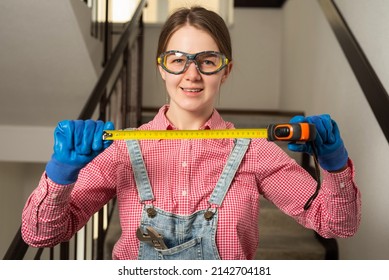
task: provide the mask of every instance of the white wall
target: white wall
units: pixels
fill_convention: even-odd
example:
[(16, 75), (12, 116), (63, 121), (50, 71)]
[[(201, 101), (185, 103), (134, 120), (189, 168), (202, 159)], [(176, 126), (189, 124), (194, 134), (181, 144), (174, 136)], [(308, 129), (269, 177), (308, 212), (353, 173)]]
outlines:
[[(281, 108), (289, 110), (301, 109), (310, 114), (328, 113), (337, 121), (350, 156), (354, 162), (356, 170), (356, 180), (362, 192), (362, 222), (359, 232), (353, 237), (349, 239), (339, 240), (340, 254), (341, 259), (389, 259), (389, 220), (387, 216), (389, 209), (389, 186), (386, 174), (389, 163), (389, 146), (357, 81), (317, 1), (305, 0), (288, 0), (284, 10), (283, 60), (282, 71)], [(365, 39), (364, 49), (375, 65), (380, 65), (380, 75), (387, 83), (389, 69), (385, 66), (389, 60), (389, 53), (382, 49), (388, 49), (389, 24), (382, 11), (389, 11), (389, 1), (369, 1), (369, 5), (363, 5), (363, 13), (360, 9), (362, 3), (367, 1), (358, 1), (338, 0), (342, 9), (349, 18), (359, 23), (355, 28), (357, 37)], [(379, 21), (379, 29), (372, 28), (366, 28), (366, 24)], [(376, 55), (377, 49), (381, 49), (379, 57)]]
[(21, 223), (21, 215), (24, 204), (32, 190), (36, 185), (44, 168), (44, 164), (40, 164), (11, 162), (0, 162), (1, 193), (0, 198), (0, 220), (2, 225), (0, 231), (0, 256), (3, 257)]
[(6, 125), (0, 127), (3, 136), (0, 139), (0, 161), (9, 162), (20, 162), (45, 163), (50, 159), (53, 149), (53, 135), (54, 127), (22, 126), (13, 125), (15, 126)]
[(371, 1), (357, 0), (337, 0), (336, 3), (348, 23), (350, 28), (357, 39), (362, 48), (366, 50), (366, 54), (372, 66), (375, 70), (383, 85), (389, 93), (389, 81), (388, 77), (389, 69), (389, 60), (384, 58), (388, 57), (389, 39), (389, 17), (388, 8), (389, 4), (387, 0), (375, 0)]
[[(2, 37), (0, 47), (0, 87), (0, 125), (54, 126), (60, 119), (77, 117), (81, 110), (97, 79), (96, 70), (89, 55), (89, 51), (82, 36), (76, 16), (69, 1), (57, 1), (37, 0), (33, 1), (21, 0), (1, 0), (0, 5), (0, 33)], [(84, 8), (85, 14), (91, 11), (81, 1), (77, 0), (79, 5)]]
[[(91, 36), (91, 22), (92, 12), (90, 8), (88, 8), (84, 1), (76, 0), (69, 0), (69, 3), (74, 14), (73, 15), (80, 31), (81, 36), (83, 40), (90, 58), (89, 63), (93, 63), (96, 73), (101, 73), (102, 69), (102, 63), (103, 45), (100, 39), (97, 39)], [(93, 89), (91, 87), (90, 91)], [(78, 66), (81, 67), (81, 65)]]
[(33, 2), (24, 0), (17, 1), (4, 0), (0, 2), (0, 32), (2, 36), (0, 63), (0, 129), (3, 135), (0, 140), (0, 161), (45, 162), (50, 156), (52, 149), (52, 132), (57, 122), (63, 119), (76, 118), (81, 110), (96, 81), (102, 54), (100, 41), (90, 36), (90, 20), (91, 10), (80, 0), (62, 1), (52, 1), (38, 0)]

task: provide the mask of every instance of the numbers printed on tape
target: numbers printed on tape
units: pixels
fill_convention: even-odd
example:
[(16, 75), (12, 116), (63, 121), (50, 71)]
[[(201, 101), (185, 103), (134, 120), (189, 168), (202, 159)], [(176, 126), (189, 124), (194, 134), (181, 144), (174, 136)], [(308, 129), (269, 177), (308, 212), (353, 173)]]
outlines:
[(268, 138), (268, 133), (267, 129), (228, 129), (226, 130), (105, 130), (103, 136), (103, 140), (145, 140), (174, 139), (216, 139), (239, 138)]

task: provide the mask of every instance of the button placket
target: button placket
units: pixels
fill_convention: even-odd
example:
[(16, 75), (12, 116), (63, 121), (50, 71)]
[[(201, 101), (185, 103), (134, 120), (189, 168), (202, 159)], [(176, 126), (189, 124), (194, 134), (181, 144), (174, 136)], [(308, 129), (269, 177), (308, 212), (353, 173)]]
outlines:
[(188, 197), (190, 185), (190, 169), (189, 165), (191, 154), (191, 141), (189, 140), (185, 140), (182, 142), (181, 151), (179, 165), (180, 165), (179, 170), (179, 178), (180, 176), (179, 183), (179, 190), (178, 194), (182, 197), (180, 198), (185, 200), (189, 199)]

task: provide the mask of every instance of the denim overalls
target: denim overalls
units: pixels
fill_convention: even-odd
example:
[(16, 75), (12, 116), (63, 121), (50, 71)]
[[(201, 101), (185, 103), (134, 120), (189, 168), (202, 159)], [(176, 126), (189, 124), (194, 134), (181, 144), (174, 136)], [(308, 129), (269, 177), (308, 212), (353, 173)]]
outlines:
[(149, 259), (170, 260), (187, 260), (220, 259), (215, 240), (218, 217), (218, 207), (220, 207), (250, 143), (250, 139), (236, 139), (234, 147), (228, 159), (226, 164), (209, 200), (209, 208), (198, 211), (190, 215), (185, 216), (169, 213), (152, 205), (154, 197), (141, 152), (138, 140), (127, 140), (126, 142), (129, 154), (141, 203), (144, 205), (140, 224), (140, 228), (145, 232), (147, 227), (151, 227), (163, 236), (167, 249), (159, 249), (145, 242), (140, 242), (138, 259), (143, 260)]

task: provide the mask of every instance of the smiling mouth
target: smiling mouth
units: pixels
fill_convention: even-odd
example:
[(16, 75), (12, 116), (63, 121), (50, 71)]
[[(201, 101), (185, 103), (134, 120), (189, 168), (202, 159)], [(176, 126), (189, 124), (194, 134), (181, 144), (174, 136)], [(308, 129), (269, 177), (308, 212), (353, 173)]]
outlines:
[(196, 88), (181, 88), (182, 90), (186, 92), (197, 93), (202, 91), (204, 89)]

